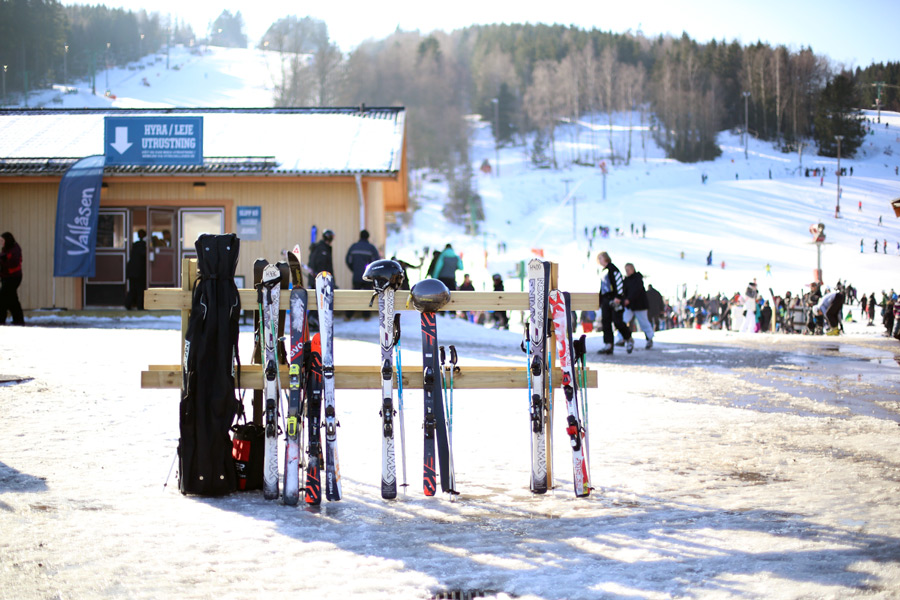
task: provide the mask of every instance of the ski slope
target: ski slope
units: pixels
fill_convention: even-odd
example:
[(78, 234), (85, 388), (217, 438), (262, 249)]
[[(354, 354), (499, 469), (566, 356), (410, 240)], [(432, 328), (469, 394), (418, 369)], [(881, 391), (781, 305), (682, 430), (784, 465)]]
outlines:
[[(595, 152), (609, 167), (604, 201), (601, 169), (571, 164), (556, 170), (535, 168), (528, 158), (528, 145), (500, 149), (500, 175), (482, 173), (477, 169), (485, 158), (493, 165), (495, 151), (489, 123), (474, 122), (472, 163), (487, 217), (479, 237), (466, 236), (462, 227), (448, 223), (440, 212), (448, 189), (441, 177), (417, 173), (421, 207), (410, 230), (392, 235), (388, 246), (409, 258), (422, 246), (440, 247), (447, 241), (463, 252), (465, 266), (482, 285), (490, 286), (490, 273), (513, 274), (515, 262), (530, 257), (534, 248), (543, 250), (545, 258), (560, 262), (560, 285), (573, 291), (598, 290), (597, 251), (607, 250), (619, 268), (632, 261), (648, 282), (671, 298), (683, 284), (689, 294), (743, 291), (754, 277), (763, 291), (772, 286), (776, 294), (799, 293), (812, 279), (818, 256), (808, 226), (824, 222), (827, 239), (822, 251), (823, 278), (828, 286), (842, 279), (867, 292), (898, 289), (900, 229), (889, 202), (900, 197), (900, 178), (895, 173), (900, 155), (900, 114), (881, 112), (882, 125), (876, 126), (855, 158), (840, 160), (849, 175), (841, 178), (841, 219), (834, 218), (837, 197), (836, 160), (818, 156), (806, 146), (803, 156), (782, 153), (771, 144), (750, 138), (747, 160), (739, 136), (725, 131), (718, 137), (723, 155), (714, 161), (686, 164), (667, 159), (648, 135), (646, 161), (640, 147), (640, 131), (634, 133), (631, 165), (611, 164), (605, 126), (596, 133)], [(590, 123), (561, 126), (557, 135), (557, 156), (571, 156), (573, 129), (590, 130)], [(617, 153), (625, 148), (627, 135), (623, 114), (613, 133)], [(611, 237), (588, 240), (585, 227), (609, 226)], [(803, 176), (807, 167), (828, 169), (824, 179)], [(589, 155), (589, 134), (579, 132), (580, 151)], [(646, 237), (631, 234), (632, 224), (639, 230), (646, 224)], [(498, 242), (506, 243), (506, 253), (497, 253)], [(706, 265), (708, 252), (713, 252), (713, 266)], [(875, 239), (880, 243), (877, 256), (872, 250)], [(864, 239), (864, 253), (860, 254), (860, 239)], [(875, 111), (864, 113), (874, 121)], [(881, 253), (886, 239), (888, 255)]]
[(225, 107), (270, 107), (274, 105), (274, 89), (282, 80), (282, 56), (277, 52), (207, 46), (192, 48), (173, 46), (167, 59), (165, 49), (126, 66), (98, 70), (96, 74), (96, 95), (92, 93), (90, 81), (82, 80), (56, 85), (52, 89), (33, 92), (29, 95), (29, 107), (64, 108), (108, 108)]

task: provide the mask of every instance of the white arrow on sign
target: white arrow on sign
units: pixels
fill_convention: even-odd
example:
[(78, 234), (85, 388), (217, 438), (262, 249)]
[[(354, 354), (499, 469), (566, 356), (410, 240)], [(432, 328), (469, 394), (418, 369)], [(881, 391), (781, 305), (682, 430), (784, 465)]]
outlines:
[(133, 144), (128, 141), (128, 127), (115, 127), (115, 141), (110, 144), (115, 150), (122, 154), (130, 148)]

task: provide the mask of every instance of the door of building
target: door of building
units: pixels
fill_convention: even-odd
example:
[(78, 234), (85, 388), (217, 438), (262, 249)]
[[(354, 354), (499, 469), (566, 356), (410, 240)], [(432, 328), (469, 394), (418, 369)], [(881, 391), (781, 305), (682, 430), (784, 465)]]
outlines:
[(98, 216), (98, 224), (95, 260), (95, 277), (86, 278), (84, 284), (84, 306), (123, 306), (125, 301), (126, 285), (127, 238), (129, 225), (129, 212), (123, 209), (100, 209)]
[(149, 207), (147, 211), (147, 236), (148, 282), (150, 287), (176, 287), (178, 279), (178, 270), (179, 251), (177, 242), (178, 238), (177, 209)]

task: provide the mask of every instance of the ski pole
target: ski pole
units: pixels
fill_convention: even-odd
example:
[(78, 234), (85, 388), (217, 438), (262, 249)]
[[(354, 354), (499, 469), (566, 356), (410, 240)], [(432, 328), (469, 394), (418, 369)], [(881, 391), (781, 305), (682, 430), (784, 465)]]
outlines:
[(165, 492), (168, 482), (171, 476), (172, 471), (173, 471), (178, 454), (176, 449), (168, 474), (163, 486), (163, 492)]
[(398, 398), (398, 413), (400, 424), (401, 454), (402, 474), (402, 486), (404, 489), (404, 495), (408, 485), (406, 475), (405, 433), (404, 418), (403, 388), (402, 379), (402, 369), (400, 345), (400, 316), (399, 313), (395, 315), (395, 342), (394, 347), (396, 356), (397, 372)]
[(445, 368), (446, 355), (444, 346), (440, 346), (439, 349), (440, 365), (441, 369), (442, 387), (444, 393), (446, 396), (447, 389), (445, 373), (444, 374)]
[(588, 417), (587, 386), (586, 363), (586, 336), (583, 335), (572, 344), (576, 354), (576, 360), (577, 376), (581, 393), (581, 405), (583, 418), (582, 427), (584, 435), (585, 453), (586, 460), (588, 464), (588, 471), (590, 471), (589, 432)]
[(444, 345), (439, 347), (441, 377), (442, 379), (442, 390), (443, 388), (442, 400), (444, 408), (445, 420), (448, 422), (448, 440), (453, 439), (449, 437), (452, 430), (452, 402), (448, 397), (447, 371), (446, 366), (446, 354)]
[(454, 382), (454, 373), (458, 371), (457, 362), (458, 358), (455, 346), (450, 344), (449, 348), (450, 354), (450, 361), (451, 367), (449, 375), (449, 401), (450, 413), (449, 411), (450, 419), (449, 424), (450, 442), (452, 446), (453, 418), (453, 404)]

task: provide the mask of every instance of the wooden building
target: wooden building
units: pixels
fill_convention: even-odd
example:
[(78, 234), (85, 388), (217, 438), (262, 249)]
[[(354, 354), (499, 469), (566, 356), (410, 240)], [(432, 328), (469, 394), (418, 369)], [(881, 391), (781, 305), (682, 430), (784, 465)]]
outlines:
[[(24, 252), (24, 279), (18, 293), (25, 310), (54, 305), (76, 309), (88, 306), (122, 306), (126, 292), (125, 269), (138, 229), (148, 232), (148, 287), (176, 286), (180, 281), (181, 258), (194, 256), (194, 242), (199, 233), (240, 232), (237, 213), (257, 215), (259, 240), (243, 236), (237, 273), (250, 286), (254, 259), (283, 260), (283, 252), (299, 244), (305, 257), (311, 241), (311, 228), (335, 231), (333, 249), (336, 283), (343, 288), (351, 288), (350, 274), (343, 262), (348, 246), (357, 240), (361, 228), (369, 229), (372, 243), (384, 251), (386, 221), (408, 209), (405, 109), (362, 107), (354, 108), (244, 109), (158, 109), (0, 110), (0, 230), (13, 232)], [(80, 158), (104, 153), (104, 118), (171, 115), (203, 117), (203, 165), (106, 166), (101, 194), (95, 278), (53, 278), (54, 233), (58, 188), (63, 172)]]

